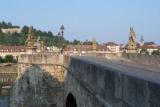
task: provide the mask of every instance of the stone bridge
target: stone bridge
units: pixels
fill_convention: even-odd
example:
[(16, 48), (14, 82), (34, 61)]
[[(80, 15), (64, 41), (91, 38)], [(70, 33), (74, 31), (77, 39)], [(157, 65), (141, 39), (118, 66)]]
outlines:
[(158, 69), (143, 65), (138, 65), (135, 63), (129, 63), (122, 60), (109, 60), (96, 58), (86, 57), (68, 57), (60, 55), (53, 55), (38, 54), (34, 55), (22, 55), (19, 57), (18, 78), (15, 84), (12, 89), (11, 103), (11, 107), (160, 107), (160, 74)]
[(0, 67), (0, 86), (8, 86), (12, 85), (15, 81), (17, 77), (18, 74), (17, 69), (17, 64), (11, 64), (7, 63), (5, 64), (1, 64)]
[(15, 82), (18, 75), (18, 73), (16, 72), (0, 72), (0, 82), (1, 86), (10, 86)]
[(7, 64), (1, 64), (0, 67), (0, 95), (9, 95), (9, 90), (11, 85), (13, 85), (16, 80), (18, 75), (17, 68), (17, 64), (9, 64), (5, 63)]
[(42, 54), (23, 54), (18, 57), (18, 76), (17, 80), (12, 88), (11, 100), (10, 106), (13, 107), (63, 107), (64, 79), (64, 72), (65, 70), (63, 66), (63, 57), (62, 55)]
[(71, 58), (71, 59), (68, 72), (65, 81), (65, 102), (65, 106), (63, 107), (160, 107), (160, 74), (159, 69), (158, 69), (151, 67), (147, 67), (144, 65), (136, 65), (136, 63), (129, 63), (127, 62), (114, 60), (110, 61), (103, 59), (92, 58), (84, 57), (73, 57), (75, 58)]

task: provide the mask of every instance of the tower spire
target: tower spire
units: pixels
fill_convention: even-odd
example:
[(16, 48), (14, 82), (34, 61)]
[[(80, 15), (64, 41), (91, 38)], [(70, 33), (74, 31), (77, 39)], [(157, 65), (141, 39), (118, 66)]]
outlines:
[(144, 39), (142, 34), (140, 41), (140, 46), (143, 46), (144, 44)]

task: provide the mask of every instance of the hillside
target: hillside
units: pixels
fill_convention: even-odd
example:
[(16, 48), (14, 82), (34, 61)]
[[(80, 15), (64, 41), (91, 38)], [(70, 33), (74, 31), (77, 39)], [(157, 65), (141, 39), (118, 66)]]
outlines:
[[(8, 22), (8, 23), (3, 21), (1, 22), (0, 23), (0, 45), (25, 45), (25, 42), (27, 38), (29, 26), (25, 25), (22, 27), (21, 32), (22, 33), (2, 33), (1, 28), (21, 28), (18, 26), (12, 25), (12, 23)], [(60, 35), (56, 35), (54, 34), (50, 31), (42, 31), (35, 28), (34, 27), (34, 32), (37, 38), (40, 37), (40, 41), (41, 40), (43, 41), (45, 46), (54, 46), (52, 45), (59, 47), (61, 47), (63, 45), (76, 45), (80, 44), (87, 45), (91, 45), (92, 43), (92, 41), (87, 40), (82, 42), (82, 41), (77, 40), (69, 41), (64, 38), (63, 39)]]
[[(25, 45), (25, 40), (26, 42), (28, 32), (29, 26), (24, 25), (22, 28), (21, 33), (12, 33), (14, 34), (6, 33), (2, 33), (0, 30), (0, 45)], [(37, 38), (39, 36), (42, 41), (44, 41), (44, 45), (48, 46), (52, 46), (53, 45), (59, 47), (61, 46), (62, 42), (65, 42), (62, 44), (66, 43), (69, 43), (69, 41), (65, 40), (66, 39), (62, 40), (61, 36), (53, 35), (54, 34), (50, 31), (44, 31), (38, 30), (34, 28), (34, 31)], [(19, 28), (19, 26), (15, 26), (10, 23), (11, 22), (5, 23), (7, 22), (0, 22), (0, 28)]]

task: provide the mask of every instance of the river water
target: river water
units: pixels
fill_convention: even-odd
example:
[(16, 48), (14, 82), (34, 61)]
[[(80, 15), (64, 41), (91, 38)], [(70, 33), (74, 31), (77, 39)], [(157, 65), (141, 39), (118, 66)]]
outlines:
[(0, 107), (9, 107), (9, 96), (0, 96)]

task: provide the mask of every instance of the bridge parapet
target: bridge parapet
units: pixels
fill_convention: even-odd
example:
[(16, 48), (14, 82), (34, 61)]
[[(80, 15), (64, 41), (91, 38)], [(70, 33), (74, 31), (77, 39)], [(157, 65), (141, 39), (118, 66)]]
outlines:
[(19, 64), (23, 63), (30, 64), (38, 64), (36, 65), (43, 64), (56, 64), (54, 65), (58, 64), (56, 65), (61, 64), (63, 64), (63, 55), (59, 55), (47, 54), (21, 54), (18, 58), (18, 62)]
[(156, 67), (160, 67), (160, 59), (159, 55), (151, 55), (143, 54), (129, 53), (125, 53), (121, 55), (123, 56), (122, 57), (131, 61), (141, 64), (155, 66)]
[(153, 70), (137, 66), (133, 66), (129, 64), (126, 64), (122, 62), (117, 62), (109, 61), (102, 59), (91, 58), (85, 57), (73, 57), (70, 62), (68, 74), (67, 74), (65, 82), (65, 102), (66, 106), (64, 107), (69, 107), (69, 103), (71, 105), (68, 95), (73, 95), (73, 96), (76, 101), (77, 107), (160, 107), (160, 101), (159, 103), (160, 97), (160, 75), (159, 70)]
[(48, 53), (44, 54), (43, 53), (41, 54), (30, 54), (20, 55), (18, 58), (18, 76), (17, 80), (15, 84), (12, 88), (11, 96), (10, 101), (11, 107), (40, 107), (63, 107), (64, 79), (64, 67), (62, 66), (63, 64), (63, 55), (47, 54)]
[(58, 73), (58, 70), (62, 70), (63, 60), (63, 55), (59, 55), (47, 54), (23, 54), (19, 56), (18, 59), (18, 78), (22, 76), (26, 70), (32, 66), (33, 65), (37, 65), (41, 67), (43, 69), (49, 72), (49, 73), (53, 74), (53, 71), (57, 71)]

